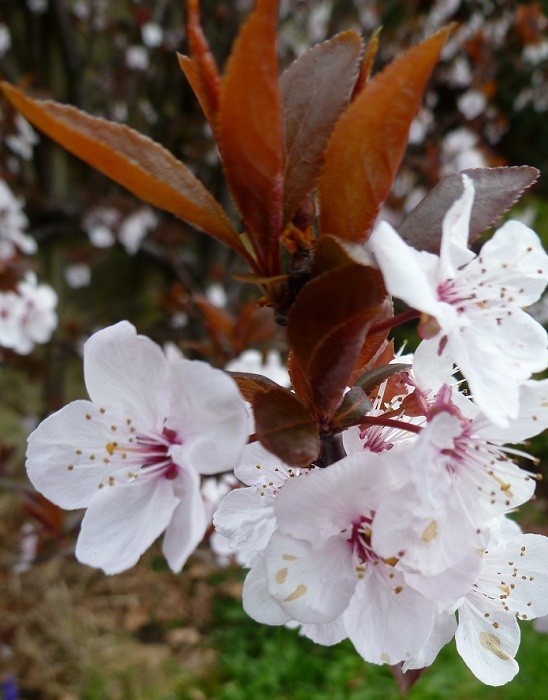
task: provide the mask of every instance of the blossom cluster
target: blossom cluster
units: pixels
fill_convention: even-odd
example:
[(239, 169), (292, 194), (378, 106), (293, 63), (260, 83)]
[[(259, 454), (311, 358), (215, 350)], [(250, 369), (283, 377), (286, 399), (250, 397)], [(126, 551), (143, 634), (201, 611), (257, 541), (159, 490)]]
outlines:
[[(24, 201), (15, 196), (4, 181), (0, 179), (0, 275), (3, 289), (0, 293), (0, 345), (22, 355), (30, 353), (35, 345), (48, 342), (57, 325), (56, 307), (57, 303), (57, 294), (48, 284), (39, 284), (36, 274), (30, 271), (21, 273), (18, 261), (19, 254), (34, 254), (37, 249), (36, 241), (26, 233), (28, 219), (24, 211)], [(4, 276), (8, 281), (3, 281)]]
[[(474, 181), (463, 175), (463, 192), (444, 216), (440, 255), (412, 249), (389, 224), (380, 221), (367, 245), (372, 265), (381, 269), (388, 291), (417, 310), (422, 341), (412, 356), (397, 357), (387, 342), (376, 359), (380, 367), (397, 362), (371, 394), (371, 406), (356, 424), (330, 437), (339, 445), (339, 459), (298, 468), (285, 463), (256, 441), (250, 412), (230, 375), (203, 363), (165, 352), (125, 321), (97, 333), (88, 340), (84, 349), (85, 379), (90, 401), (76, 401), (47, 418), (29, 437), (27, 473), (38, 490), (65, 509), (87, 508), (75, 552), (79, 560), (113, 574), (132, 566), (155, 539), (164, 533), (163, 551), (172, 570), (179, 571), (207, 532), (216, 498), (227, 491), (213, 517), (218, 551), (232, 551), (248, 570), (243, 592), (244, 610), (264, 624), (297, 626), (302, 634), (322, 645), (332, 645), (348, 637), (365, 661), (411, 669), (427, 667), (454, 636), (460, 656), (480, 680), (491, 685), (505, 684), (518, 672), (519, 621), (548, 614), (548, 538), (522, 532), (509, 515), (534, 495), (536, 474), (515, 464), (515, 458), (528, 456), (515, 446), (548, 426), (548, 381), (530, 378), (545, 368), (548, 353), (546, 331), (522, 309), (539, 298), (548, 280), (548, 258), (536, 234), (519, 221), (507, 221), (476, 255), (467, 245), (474, 194)], [(233, 471), (215, 488), (211, 475)]]

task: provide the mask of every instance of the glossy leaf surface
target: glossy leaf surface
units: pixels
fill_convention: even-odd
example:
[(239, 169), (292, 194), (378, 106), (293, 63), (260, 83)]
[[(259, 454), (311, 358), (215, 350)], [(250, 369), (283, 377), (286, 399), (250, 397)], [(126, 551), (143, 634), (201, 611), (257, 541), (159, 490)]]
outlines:
[(289, 313), (288, 338), (299, 366), (308, 385), (310, 400), (320, 421), (328, 421), (340, 402), (363, 343), (369, 322), (379, 313), (379, 305), (386, 294), (379, 271), (355, 264), (351, 264), (333, 269), (311, 280), (301, 291)]
[(274, 387), (263, 392), (255, 393), (253, 403), (257, 437), (268, 450), (275, 454), (288, 464), (296, 466), (306, 466), (318, 456), (320, 449), (320, 440), (316, 424), (305, 407), (293, 393), (281, 387)]
[(451, 27), (446, 27), (398, 57), (366, 85), (337, 123), (326, 148), (324, 169), (318, 184), (320, 207), (320, 229), (323, 234), (333, 234), (346, 240), (361, 242), (366, 240), (376, 219), (379, 210), (388, 195), (405, 151), (410, 126), (419, 109), (427, 82), (435, 66)]
[(358, 71), (358, 64), (362, 47), (362, 40), (356, 31), (346, 31), (310, 49), (293, 62), (282, 75), (280, 81), (280, 92), (283, 116), (285, 161), (283, 214), (284, 224), (289, 222), (303, 199), (311, 192), (315, 185), (323, 162), (323, 152), (336, 121), (349, 102)]
[(440, 249), (443, 218), (454, 201), (460, 197), (464, 190), (462, 182), (462, 172), (473, 180), (475, 191), (470, 223), (469, 244), (473, 243), (481, 233), (488, 229), (494, 222), (518, 200), (522, 193), (536, 181), (540, 174), (536, 168), (528, 166), (467, 169), (459, 173), (455, 173), (441, 180), (405, 218), (398, 227), (398, 233), (414, 248), (438, 254)]
[(276, 54), (277, 0), (259, 0), (241, 29), (228, 61), (221, 89), (218, 119), (218, 137), (226, 175), (233, 196), (242, 216), (248, 235), (257, 254), (262, 274), (278, 274), (278, 250), (281, 221), (283, 153), (277, 53)]

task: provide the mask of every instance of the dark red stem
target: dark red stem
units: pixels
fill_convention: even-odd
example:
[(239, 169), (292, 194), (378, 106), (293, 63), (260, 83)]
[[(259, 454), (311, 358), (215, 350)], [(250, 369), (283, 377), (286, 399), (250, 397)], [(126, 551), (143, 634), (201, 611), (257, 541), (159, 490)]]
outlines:
[(377, 425), (396, 428), (419, 434), (422, 429), (420, 426), (400, 420), (388, 418), (381, 416), (364, 416), (359, 425)]
[(409, 310), (385, 320), (371, 325), (367, 335), (371, 335), (390, 328), (403, 324), (420, 316), (420, 312), (414, 309), (409, 309)]

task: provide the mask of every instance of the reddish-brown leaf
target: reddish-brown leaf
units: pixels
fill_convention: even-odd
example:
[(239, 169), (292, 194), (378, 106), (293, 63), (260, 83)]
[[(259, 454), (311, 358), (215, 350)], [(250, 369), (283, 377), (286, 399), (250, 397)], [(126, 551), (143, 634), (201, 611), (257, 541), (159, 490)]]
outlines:
[(366, 240), (379, 211), (389, 192), (405, 151), (410, 125), (418, 111), (427, 82), (436, 63), (444, 43), (452, 27), (448, 26), (402, 54), (369, 82), (338, 121), (326, 148), (324, 168), (318, 184), (320, 207), (319, 227), (323, 234), (333, 234), (346, 240), (361, 242)]
[(6, 83), (1, 83), (2, 90), (11, 103), (34, 125), (65, 148), (145, 201), (177, 216), (229, 246), (249, 260), (250, 256), (222, 208), (188, 168), (160, 145), (126, 126), (89, 115), (69, 105), (29, 98), (20, 90)]
[[(199, 0), (187, 0), (187, 15), (186, 32), (190, 55), (196, 66), (200, 81), (200, 95), (196, 93), (206, 116), (214, 129), (215, 119), (218, 108), (221, 80), (216, 62), (203, 33), (200, 20)], [(180, 66), (186, 74), (184, 67)], [(188, 78), (193, 88), (192, 81)]]
[(307, 377), (310, 388), (311, 401), (319, 421), (323, 424), (328, 424), (333, 414), (341, 402), (348, 384), (351, 372), (365, 337), (371, 318), (374, 313), (373, 309), (365, 309), (335, 326), (321, 341), (316, 347), (307, 368)]
[(529, 166), (485, 168), (468, 169), (461, 172), (452, 174), (440, 181), (416, 207), (407, 215), (398, 227), (398, 231), (404, 240), (417, 249), (439, 254), (441, 240), (443, 219), (450, 206), (463, 194), (462, 173), (473, 179), (475, 193), (469, 228), (469, 243), (471, 244), (516, 202), (524, 191), (536, 181), (540, 174), (536, 168)]
[(213, 130), (215, 130), (216, 107), (214, 108), (209, 94), (199, 67), (195, 60), (188, 56), (177, 53), (177, 57), (180, 67), (192, 88), (205, 115)]
[(280, 271), (278, 258), (283, 180), (283, 151), (276, 36), (278, 0), (257, 0), (256, 6), (241, 29), (228, 62), (221, 88), (218, 121), (219, 144), (227, 179), (235, 201), (240, 211), (249, 237), (255, 251), (263, 274), (276, 274)]
[(366, 413), (371, 409), (373, 404), (361, 387), (353, 387), (345, 394), (342, 402), (333, 417), (331, 424), (332, 429), (343, 429), (353, 425), (358, 425), (361, 421)]
[(329, 137), (338, 118), (348, 104), (356, 79), (362, 44), (361, 36), (356, 31), (346, 31), (308, 50), (289, 66), (280, 78), (280, 94), (282, 107), (285, 154), (283, 217), (284, 226), (290, 221), (302, 201), (314, 189), (323, 161), (323, 153)]
[(299, 294), (289, 313), (288, 326), (288, 337), (296, 360), (309, 387), (309, 395), (321, 421), (327, 421), (340, 401), (362, 346), (369, 321), (379, 314), (379, 305), (386, 294), (380, 271), (356, 264), (349, 264), (329, 271), (311, 280)]
[(245, 400), (252, 403), (256, 393), (266, 391), (274, 387), (278, 387), (279, 385), (264, 376), (252, 373), (238, 372), (228, 372), (229, 375), (235, 380), (242, 395)]
[(381, 27), (379, 27), (372, 34), (367, 44), (360, 68), (359, 74), (355, 84), (352, 99), (355, 99), (369, 81), (379, 46)]
[(288, 356), (287, 367), (292, 387), (298, 397), (304, 404), (308, 406), (310, 402), (310, 393), (308, 384), (301, 368), (297, 360), (294, 353), (291, 349)]
[(288, 464), (298, 466), (307, 466), (318, 456), (320, 449), (320, 438), (316, 424), (306, 408), (293, 393), (281, 387), (274, 387), (262, 392), (254, 393), (253, 406), (257, 436), (262, 444), (271, 452), (275, 454)]
[(314, 249), (314, 256), (311, 270), (312, 276), (316, 276), (336, 267), (344, 265), (355, 264), (367, 267), (375, 266), (371, 257), (366, 251), (363, 245), (346, 241), (331, 235), (325, 235), (317, 239)]

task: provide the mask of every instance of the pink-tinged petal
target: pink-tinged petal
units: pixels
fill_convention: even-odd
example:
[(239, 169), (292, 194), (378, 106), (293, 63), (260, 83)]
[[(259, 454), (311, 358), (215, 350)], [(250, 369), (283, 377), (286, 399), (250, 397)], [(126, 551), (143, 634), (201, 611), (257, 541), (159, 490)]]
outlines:
[(482, 436), (487, 440), (500, 444), (507, 443), (518, 443), (536, 435), (548, 428), (548, 379), (537, 381), (526, 381), (519, 388), (519, 414), (508, 426), (503, 428), (484, 421), (478, 423), (477, 435)]
[[(467, 594), (471, 589), (478, 576), (482, 563), (482, 552), (480, 546), (476, 550), (472, 550), (461, 560), (445, 569), (442, 573), (432, 576), (425, 576), (412, 571), (402, 570), (406, 582), (425, 597), (431, 600), (435, 600), (444, 609), (452, 609), (456, 602)], [(458, 537), (457, 532), (454, 537)]]
[(462, 178), (464, 189), (463, 194), (451, 205), (444, 217), (442, 227), (442, 235), (440, 251), (440, 278), (451, 279), (456, 275), (459, 268), (474, 258), (474, 253), (469, 250), (468, 245), (470, 219), (474, 198), (474, 185), (472, 179), (465, 175)]
[(410, 660), (403, 663), (402, 672), (413, 669), (419, 669), (427, 667), (433, 663), (441, 649), (454, 637), (457, 627), (456, 619), (454, 614), (447, 614), (443, 613), (436, 616), (432, 632), (417, 654)]
[(514, 658), (520, 643), (520, 630), (514, 615), (502, 612), (485, 599), (478, 601), (479, 596), (474, 596), (473, 602), (466, 599), (458, 610), (459, 622), (455, 638), (458, 652), (468, 667), (481, 682), (493, 686), (500, 686), (511, 681), (520, 669)]
[(499, 601), (503, 609), (507, 606), (512, 613), (516, 613), (520, 619), (529, 619), (548, 614), (548, 538), (540, 535), (530, 534), (519, 534), (498, 547), (489, 550), (485, 556), (485, 561), (480, 578), (482, 593)]
[(388, 489), (388, 475), (385, 461), (382, 455), (369, 452), (362, 452), (345, 458), (325, 469), (312, 472), (305, 477), (288, 480), (276, 498), (274, 505), (279, 530), (284, 533), (313, 542), (323, 542), (328, 538), (340, 534), (341, 530), (359, 521), (363, 514), (375, 508)]
[(334, 620), (326, 623), (316, 624), (303, 624), (300, 629), (300, 634), (310, 639), (316, 643), (325, 646), (332, 646), (347, 638), (346, 629), (344, 623), (344, 614)]
[(135, 481), (128, 483), (116, 483), (113, 487), (107, 486), (94, 497), (83, 519), (76, 547), (76, 557), (80, 562), (101, 568), (108, 574), (115, 574), (132, 567), (144, 552), (167, 527), (180, 500), (174, 495), (172, 481), (162, 478), (138, 477)]
[(482, 246), (480, 255), (466, 271), (466, 276), (475, 271), (480, 279), (482, 267), (488, 270), (490, 283), (496, 280), (505, 291), (511, 293), (512, 303), (516, 306), (523, 307), (531, 304), (539, 299), (548, 281), (548, 257), (537, 234), (520, 221), (509, 220)]
[(345, 540), (338, 537), (331, 538), (314, 548), (307, 542), (275, 533), (272, 537), (264, 554), (265, 558), (269, 591), (289, 617), (299, 622), (316, 624), (332, 621), (345, 610), (355, 587), (357, 576), (352, 563), (352, 552)]
[[(465, 516), (460, 500), (453, 491), (441, 491), (429, 498), (423, 499), (420, 485), (409, 483), (385, 499), (379, 506), (374, 517), (372, 543), (374, 550), (381, 556), (388, 559), (397, 556), (405, 570), (415, 571), (424, 576), (435, 577), (465, 558), (469, 552), (482, 547), (482, 540), (473, 522)], [(463, 590), (458, 582), (455, 582), (461, 592), (454, 597), (460, 597), (468, 591), (469, 586)], [(443, 472), (443, 464), (439, 465), (439, 472)], [(423, 488), (428, 488), (427, 481)]]
[(200, 543), (204, 537), (209, 521), (200, 489), (200, 480), (198, 474), (191, 469), (180, 473), (172, 482), (174, 494), (179, 500), (179, 504), (174, 511), (164, 537), (163, 546), (163, 552), (172, 571), (178, 573), (182, 569), (188, 558)]
[(156, 429), (161, 431), (163, 427), (162, 422), (166, 413), (165, 388), (169, 381), (169, 364), (160, 347), (148, 338), (137, 334), (135, 328), (125, 320), (96, 333), (88, 339), (84, 347), (84, 371), (86, 387), (92, 401), (122, 415), (129, 410), (131, 414), (141, 418), (149, 430)]
[(102, 415), (97, 407), (88, 401), (79, 400), (69, 404), (43, 421), (28, 438), (27, 459), (26, 465), (29, 478), (35, 487), (49, 499), (61, 507), (71, 509), (87, 507), (102, 485), (120, 469), (120, 465), (113, 464), (107, 446), (112, 438), (110, 433), (110, 420)]
[(258, 622), (271, 625), (280, 625), (290, 622), (291, 618), (285, 613), (278, 603), (270, 594), (268, 588), (266, 568), (262, 556), (256, 556), (252, 563), (252, 567), (245, 580), (242, 595), (243, 607), (246, 613)]
[(530, 377), (531, 373), (543, 370), (548, 362), (547, 340), (546, 331), (528, 315), (519, 309), (515, 309), (509, 314), (501, 315), (500, 323), (491, 315), (480, 322), (462, 327), (461, 331), (450, 336), (445, 351), (453, 358), (467, 380), (475, 403), (492, 422), (502, 427), (506, 426), (519, 415), (519, 385)]
[[(395, 664), (415, 657), (428, 638), (432, 631), (435, 615), (435, 603), (426, 599), (410, 587), (406, 585), (401, 575), (386, 565), (380, 563), (366, 568), (365, 578), (360, 581), (344, 615), (345, 626), (349, 637), (358, 652), (366, 661), (377, 664)], [(389, 573), (394, 577), (389, 579)]]
[(441, 307), (448, 305), (438, 301), (436, 292), (439, 257), (435, 255), (424, 251), (417, 251), (405, 243), (396, 231), (386, 221), (381, 221), (375, 229), (369, 241), (369, 246), (375, 257), (377, 263), (383, 274), (385, 285), (391, 295), (403, 300), (411, 307), (436, 317), (441, 311)]
[(258, 551), (262, 550), (266, 547), (271, 536), (276, 529), (276, 519), (272, 505), (273, 499), (268, 500), (264, 497), (253, 487), (234, 490), (227, 494), (221, 502), (214, 516), (213, 521), (217, 530), (229, 539), (230, 546), (235, 549), (248, 549)]
[(244, 402), (235, 382), (225, 373), (208, 365), (204, 362), (182, 360), (171, 364), (170, 391), (170, 403), (166, 427), (175, 430), (182, 438), (182, 450), (180, 456), (186, 466), (191, 466), (201, 474), (212, 474), (230, 470), (238, 463), (240, 455), (249, 435), (249, 421)]

